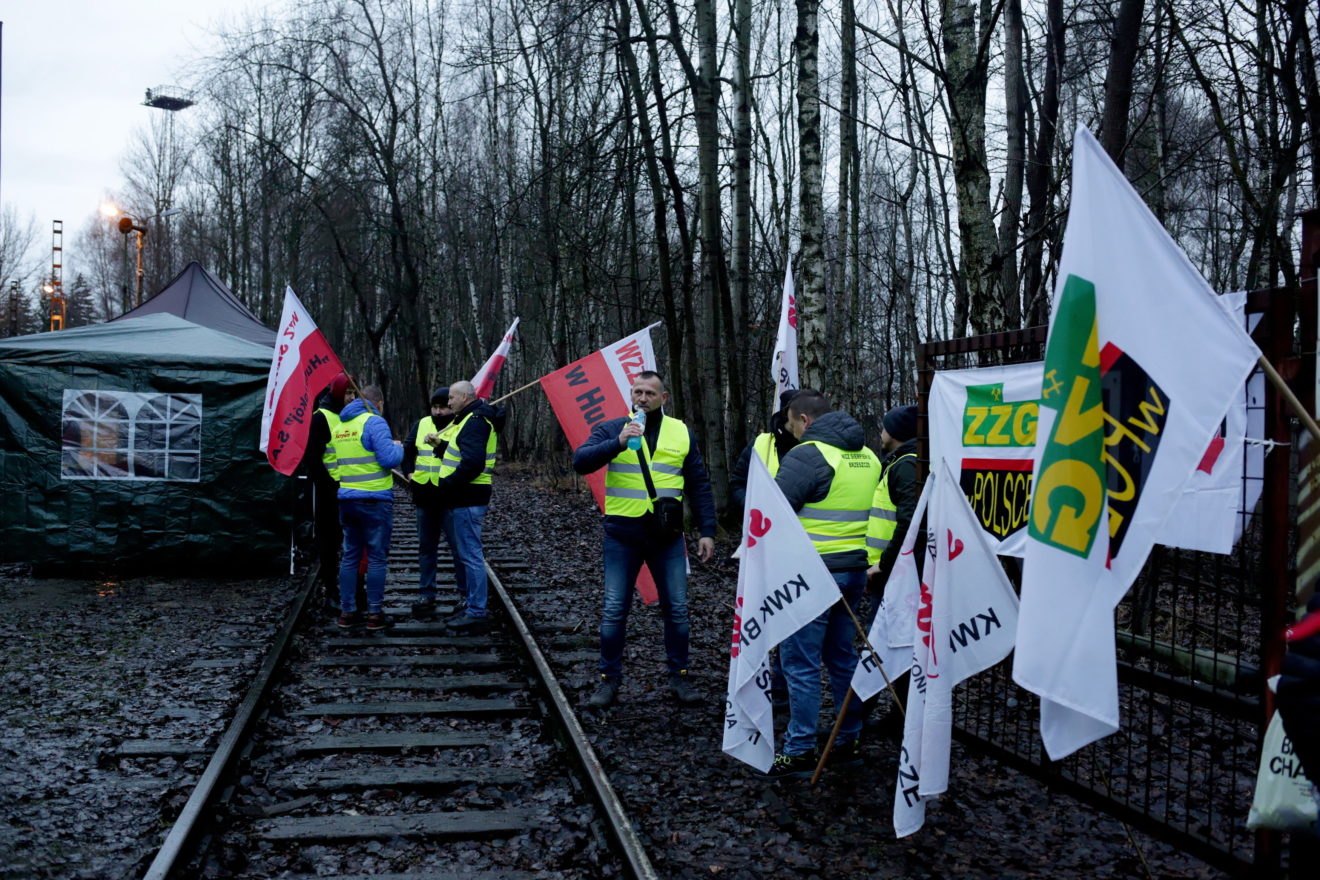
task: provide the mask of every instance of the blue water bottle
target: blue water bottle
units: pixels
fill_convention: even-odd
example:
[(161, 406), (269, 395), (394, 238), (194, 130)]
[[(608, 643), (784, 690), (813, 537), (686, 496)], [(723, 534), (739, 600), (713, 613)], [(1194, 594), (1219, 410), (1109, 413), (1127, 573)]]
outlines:
[[(632, 420), (644, 429), (646, 420), (646, 410), (638, 410), (632, 415)], [(629, 437), (627, 441), (627, 447), (631, 450), (636, 451), (641, 448), (642, 436), (637, 436)]]

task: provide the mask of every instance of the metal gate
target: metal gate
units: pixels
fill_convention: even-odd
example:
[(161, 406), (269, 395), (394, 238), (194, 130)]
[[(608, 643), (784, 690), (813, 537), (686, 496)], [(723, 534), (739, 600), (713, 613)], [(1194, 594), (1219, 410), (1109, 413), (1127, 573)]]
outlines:
[[(1242, 539), (1229, 557), (1156, 546), (1141, 575), (1115, 613), (1122, 727), (1117, 733), (1057, 763), (1045, 756), (1037, 729), (1038, 699), (1012, 683), (1008, 661), (963, 684), (956, 695), (955, 722), (958, 738), (1174, 844), (1233, 874), (1272, 873), (1280, 863), (1278, 835), (1247, 832), (1245, 824), (1255, 783), (1260, 741), (1271, 706), (1263, 681), (1277, 670), (1283, 652), (1282, 629), (1295, 605), (1297, 531), (1296, 518), (1297, 433), (1276, 392), (1268, 387), (1263, 402), (1266, 453), (1262, 473), (1244, 473), (1242, 498), (1250, 498), (1253, 481), (1261, 497), (1254, 510), (1239, 510), (1247, 518)], [(1320, 218), (1314, 210), (1304, 218), (1302, 290), (1263, 290), (1249, 294), (1246, 313), (1262, 315), (1253, 337), (1314, 413), (1316, 326), (1315, 256), (1320, 247)], [(928, 460), (926, 406), (934, 370), (1042, 360), (1047, 329), (1043, 327), (930, 343), (919, 346), (919, 458)]]

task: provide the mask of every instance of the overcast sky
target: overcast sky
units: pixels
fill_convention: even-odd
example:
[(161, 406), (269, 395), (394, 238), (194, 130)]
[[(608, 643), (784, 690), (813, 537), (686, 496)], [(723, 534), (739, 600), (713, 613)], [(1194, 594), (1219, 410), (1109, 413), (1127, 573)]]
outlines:
[(3, 24), (2, 90), (0, 94), (0, 200), (17, 208), (20, 218), (35, 217), (41, 249), (48, 247), (52, 219), (63, 220), (67, 243), (99, 207), (106, 191), (120, 187), (119, 164), (135, 128), (147, 126), (150, 115), (168, 112), (142, 106), (145, 89), (174, 83), (190, 58), (209, 49), (215, 25), (251, 9), (278, 5), (260, 0), (68, 0), (48, 4), (31, 0), (0, 0), (0, 20)]

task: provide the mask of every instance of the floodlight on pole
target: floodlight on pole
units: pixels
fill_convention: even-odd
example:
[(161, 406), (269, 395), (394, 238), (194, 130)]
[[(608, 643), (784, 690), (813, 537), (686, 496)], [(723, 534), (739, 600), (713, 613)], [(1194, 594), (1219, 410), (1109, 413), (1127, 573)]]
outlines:
[[(142, 260), (143, 256), (144, 240), (148, 230), (112, 203), (107, 202), (102, 205), (102, 213), (111, 218), (118, 216), (117, 229), (123, 234), (136, 233), (136, 288), (135, 307), (142, 305), (143, 281), (144, 273)], [(183, 212), (182, 208), (170, 207), (148, 218), (142, 222), (173, 216)]]

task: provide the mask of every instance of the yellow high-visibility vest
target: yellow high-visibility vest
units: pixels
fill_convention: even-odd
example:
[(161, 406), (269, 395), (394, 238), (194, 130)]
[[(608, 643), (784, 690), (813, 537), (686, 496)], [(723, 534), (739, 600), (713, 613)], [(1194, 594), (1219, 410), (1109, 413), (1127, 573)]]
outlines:
[[(463, 418), (452, 423), (440, 433), (440, 439), (447, 443), (437, 476), (442, 479), (453, 473), (461, 462), (461, 454), (456, 440), (463, 427), (474, 414), (469, 413)], [(474, 485), (491, 485), (495, 463), (497, 439), (495, 430), (492, 425), (487, 440), (484, 469), (470, 482)]]
[(675, 498), (682, 501), (684, 485), (682, 469), (690, 448), (690, 434), (686, 425), (678, 419), (663, 417), (658, 433), (655, 453), (651, 453), (643, 436), (640, 450), (623, 449), (607, 466), (605, 487), (605, 514), (615, 516), (640, 517), (654, 509), (642, 472), (643, 463), (648, 465), (658, 498)]
[(875, 565), (891, 542), (896, 531), (897, 523), (897, 508), (890, 495), (888, 487), (888, 479), (893, 467), (905, 458), (916, 458), (915, 453), (907, 453), (893, 460), (885, 470), (874, 494), (867, 529), (866, 542), (869, 565)]
[(411, 478), (413, 482), (420, 484), (436, 484), (438, 480), (441, 466), (433, 447), (423, 442), (423, 438), (432, 432), (425, 429), (428, 419), (424, 418), (419, 420), (417, 434), (414, 441), (416, 449), (416, 461)]
[(393, 485), (393, 478), (388, 470), (380, 466), (374, 454), (363, 445), (362, 437), (366, 422), (376, 414), (364, 412), (353, 418), (340, 422), (332, 429), (332, 439), (337, 458), (336, 478), (342, 487), (370, 491), (390, 490)]
[(856, 451), (847, 451), (815, 440), (803, 442), (815, 445), (833, 470), (834, 476), (826, 497), (818, 502), (804, 504), (798, 513), (799, 519), (818, 552), (823, 556), (865, 549), (869, 513), (881, 470), (879, 461), (871, 450), (865, 447)]

